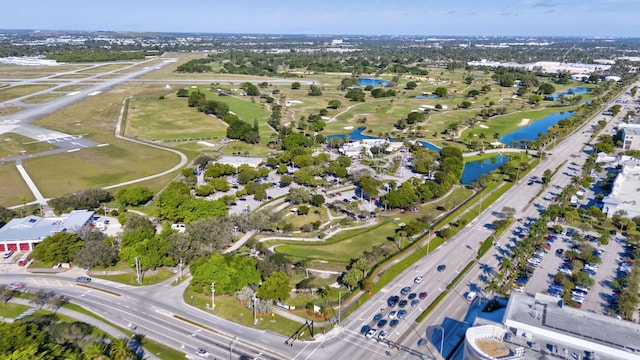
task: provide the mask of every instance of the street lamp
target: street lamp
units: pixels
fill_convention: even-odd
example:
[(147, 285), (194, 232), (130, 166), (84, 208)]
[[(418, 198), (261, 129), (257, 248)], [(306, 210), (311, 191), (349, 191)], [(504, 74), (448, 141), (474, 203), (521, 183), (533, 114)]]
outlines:
[(215, 308), (215, 282), (212, 282), (211, 288), (212, 292), (212, 312)]
[(238, 339), (237, 336), (234, 336), (231, 341), (230, 343), (229, 352), (229, 360), (233, 359), (232, 358), (232, 354), (234, 346)]

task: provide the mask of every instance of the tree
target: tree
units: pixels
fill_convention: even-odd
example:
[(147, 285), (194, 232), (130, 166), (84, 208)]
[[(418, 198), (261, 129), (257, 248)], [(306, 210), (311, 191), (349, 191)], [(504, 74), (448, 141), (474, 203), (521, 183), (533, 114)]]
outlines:
[(502, 212), (508, 217), (511, 218), (515, 215), (516, 211), (513, 207), (508, 207), (506, 206), (502, 208)]
[(443, 98), (447, 97), (448, 93), (448, 91), (446, 87), (439, 87), (435, 89), (434, 94), (441, 98)]
[(406, 83), (405, 88), (409, 90), (412, 90), (416, 88), (417, 87), (417, 83), (414, 81), (410, 81)]
[(345, 98), (349, 99), (352, 101), (360, 102), (364, 102), (365, 100), (365, 93), (359, 88), (352, 88), (348, 90), (346, 96), (345, 94)]
[(126, 338), (119, 338), (112, 341), (110, 345), (110, 349), (109, 353), (113, 360), (127, 360), (134, 357), (133, 350), (129, 346), (129, 340)]
[(154, 194), (149, 188), (140, 186), (133, 186), (126, 188), (122, 189), (117, 193), (116, 198), (118, 202), (125, 206), (136, 206), (141, 205), (146, 203), (152, 199)]
[(296, 205), (305, 203), (309, 203), (311, 199), (311, 193), (306, 189), (302, 187), (291, 187), (287, 196), (287, 200), (293, 204)]
[(318, 207), (320, 207), (324, 204), (325, 200), (325, 197), (322, 195), (318, 194), (314, 194), (311, 199), (311, 205)]
[(256, 296), (264, 300), (272, 300), (283, 301), (289, 298), (291, 289), (290, 282), (290, 278), (283, 272), (274, 272), (267, 278), (263, 282), (259, 287), (256, 292)]
[(309, 96), (322, 96), (323, 93), (321, 87), (316, 85), (310, 85), (310, 89), (308, 93)]
[(69, 262), (73, 259), (73, 255), (74, 251), (82, 246), (82, 242), (78, 236), (74, 234), (66, 232), (60, 232), (42, 239), (44, 240), (38, 244), (31, 253), (31, 257), (38, 260), (48, 263)]
[(301, 88), (301, 84), (298, 82), (292, 82), (291, 85), (291, 89), (296, 90), (300, 89)]
[(555, 93), (556, 91), (555, 87), (550, 83), (549, 82), (545, 82), (539, 86), (538, 92), (542, 94), (549, 95)]
[(334, 109), (338, 109), (341, 105), (341, 102), (338, 100), (330, 100), (328, 103), (328, 108)]
[(99, 266), (103, 267), (115, 265), (118, 258), (118, 249), (102, 240), (85, 240), (80, 248), (76, 249), (73, 254), (73, 260), (78, 266), (87, 267)]
[(192, 274), (192, 279), (190, 285), (195, 291), (207, 295), (211, 295), (211, 284), (215, 282), (216, 294), (232, 294), (249, 284), (256, 285), (260, 282), (260, 273), (257, 269), (257, 264), (256, 260), (243, 256), (231, 254), (215, 254), (207, 258), (202, 258), (194, 260), (190, 265), (190, 269)]
[(553, 175), (551, 170), (550, 169), (546, 169), (543, 174), (543, 175), (541, 179), (543, 186), (547, 186), (550, 181), (552, 176)]

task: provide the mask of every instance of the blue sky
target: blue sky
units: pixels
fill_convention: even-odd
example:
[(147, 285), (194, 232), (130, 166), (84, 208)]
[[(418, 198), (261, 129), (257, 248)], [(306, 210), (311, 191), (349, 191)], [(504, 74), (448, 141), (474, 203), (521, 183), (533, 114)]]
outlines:
[(23, 1), (4, 1), (0, 13), (0, 28), (11, 29), (95, 30), (230, 33), (412, 35), (498, 35), (615, 36), (640, 37), (640, 0), (407, 0), (325, 0), (321, 1), (293, 0), (81, 0), (33, 0)]

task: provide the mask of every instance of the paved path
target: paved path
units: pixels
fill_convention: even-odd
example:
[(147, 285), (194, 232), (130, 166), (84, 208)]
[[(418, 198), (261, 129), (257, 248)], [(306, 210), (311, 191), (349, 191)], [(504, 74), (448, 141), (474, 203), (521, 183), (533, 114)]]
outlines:
[(34, 202), (43, 205), (47, 205), (46, 199), (43, 196), (22, 165), (20, 161), (16, 161), (16, 167), (18, 171), (36, 199)]

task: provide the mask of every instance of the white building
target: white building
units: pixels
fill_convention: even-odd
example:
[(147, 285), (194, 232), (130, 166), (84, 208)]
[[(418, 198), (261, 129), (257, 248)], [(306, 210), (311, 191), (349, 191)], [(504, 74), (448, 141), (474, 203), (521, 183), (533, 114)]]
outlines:
[(380, 147), (384, 149), (384, 151), (389, 153), (395, 151), (399, 150), (405, 145), (400, 142), (391, 142), (386, 139), (363, 139), (356, 141), (348, 142), (344, 144), (340, 147), (338, 151), (342, 154), (346, 156), (355, 158), (359, 157), (363, 154), (366, 156), (372, 156), (370, 149), (373, 147)]
[(593, 359), (640, 360), (640, 326), (634, 322), (621, 320), (601, 314), (581, 310), (564, 305), (562, 299), (548, 295), (540, 294), (512, 293), (506, 310), (504, 324), (506, 328), (518, 337), (526, 339), (535, 348), (546, 351), (554, 355), (546, 358), (560, 359)]
[(636, 124), (632, 124), (636, 126), (633, 126), (630, 124), (626, 124), (622, 126), (621, 125), (622, 131), (623, 150), (640, 150), (640, 126)]
[(94, 212), (85, 210), (76, 210), (58, 216), (52, 217), (26, 216), (25, 218), (13, 219), (0, 229), (0, 251), (30, 251), (40, 242), (45, 238), (60, 232), (66, 232), (75, 233), (81, 229), (90, 226), (94, 219)]
[(613, 216), (617, 212), (622, 210), (626, 212), (625, 217), (633, 218), (640, 215), (640, 190), (640, 160), (639, 159), (628, 160), (622, 163), (623, 167), (621, 172), (615, 178), (612, 188), (611, 193), (603, 199), (603, 210), (608, 217)]
[(496, 359), (505, 360), (518, 360), (526, 358), (524, 348), (518, 347), (512, 350), (503, 340), (507, 332), (505, 329), (492, 325), (483, 325), (468, 328), (465, 335), (465, 339), (463, 360), (492, 360)]

